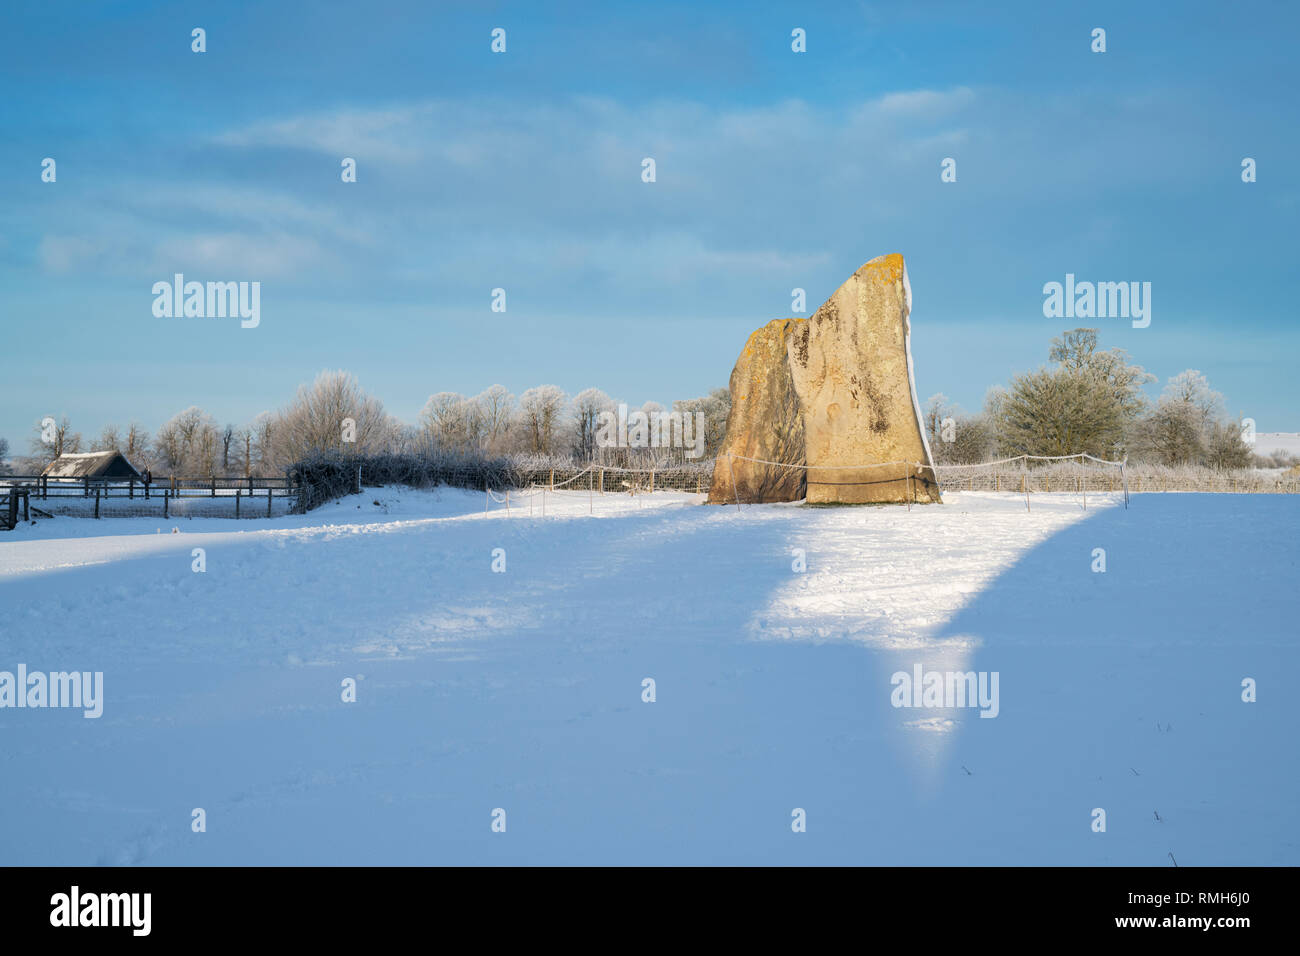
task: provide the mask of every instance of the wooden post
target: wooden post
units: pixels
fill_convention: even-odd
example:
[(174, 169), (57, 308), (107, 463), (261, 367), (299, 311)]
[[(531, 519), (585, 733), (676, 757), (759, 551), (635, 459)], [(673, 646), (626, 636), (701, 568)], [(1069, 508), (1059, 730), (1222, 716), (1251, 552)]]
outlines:
[(272, 515), (272, 489), (269, 483), (267, 489), (267, 516), (269, 519)]
[[(554, 469), (552, 468), (549, 472), (549, 484), (552, 491), (554, 490)], [(543, 514), (544, 512), (544, 497), (543, 499)]]
[(176, 491), (176, 478), (174, 474), (170, 476), (171, 493), (174, 495)]
[(211, 490), (211, 497), (215, 498), (216, 496), (215, 476), (210, 474)]
[(165, 488), (164, 495), (164, 518), (169, 518), (169, 509), (170, 491)]
[(599, 471), (599, 493), (603, 494), (603, 480), (604, 470), (603, 466)]
[(242, 489), (236, 488), (236, 499), (235, 516), (238, 520), (240, 516), (240, 509)]

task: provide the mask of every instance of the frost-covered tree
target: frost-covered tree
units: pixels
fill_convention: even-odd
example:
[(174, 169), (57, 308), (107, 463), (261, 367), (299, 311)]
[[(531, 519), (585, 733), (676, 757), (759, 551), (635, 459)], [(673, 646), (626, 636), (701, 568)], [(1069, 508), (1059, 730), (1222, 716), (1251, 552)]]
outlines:
[(972, 415), (965, 414), (958, 406), (949, 402), (946, 396), (940, 393), (929, 398), (923, 417), (930, 449), (936, 464), (969, 464), (987, 461), (995, 450), (996, 438), (989, 416), (983, 413)]
[(1131, 363), (1124, 349), (1099, 350), (1096, 329), (1081, 328), (1068, 331), (1052, 341), (1048, 356), (1057, 366), (1015, 376), (1008, 390), (998, 394), (989, 408), (1000, 451), (1005, 454), (1064, 455), (1085, 453), (1108, 458), (1117, 453), (1146, 404), (1141, 386), (1155, 379), (1140, 366)]
[(523, 432), (526, 450), (534, 454), (549, 455), (555, 454), (559, 447), (557, 440), (560, 434), (564, 409), (567, 403), (567, 397), (561, 389), (553, 385), (543, 385), (528, 390), (519, 397), (519, 419)]
[(219, 434), (214, 418), (196, 406), (190, 406), (170, 419), (159, 428), (154, 440), (154, 451), (159, 461), (173, 476), (209, 477), (217, 474), (219, 462)]
[(431, 447), (449, 451), (466, 452), (479, 449), (483, 446), (484, 434), (484, 413), (478, 401), (452, 392), (442, 392), (430, 397), (420, 415), (420, 431)]
[(491, 454), (498, 454), (504, 451), (510, 437), (510, 428), (515, 416), (517, 400), (505, 387), (499, 384), (494, 384), (473, 398), (478, 407), (481, 421), (483, 449)]
[(312, 384), (301, 386), (292, 402), (276, 414), (269, 424), (271, 453), (268, 461), (279, 469), (316, 453), (372, 454), (387, 450), (396, 439), (399, 426), (385, 411), (382, 402), (363, 391), (353, 374), (342, 370), (321, 372)]
[(597, 445), (596, 440), (600, 425), (602, 413), (616, 413), (616, 404), (606, 393), (596, 388), (589, 388), (579, 393), (573, 400), (572, 407), (574, 446), (573, 451), (579, 461), (590, 462), (597, 459)]
[(1019, 455), (1060, 456), (1085, 453), (1108, 458), (1124, 437), (1128, 417), (1114, 392), (1101, 377), (1087, 370), (1041, 368), (1015, 377), (999, 405), (997, 431), (1000, 448), (1004, 454)]
[(720, 454), (725, 440), (727, 419), (730, 413), (731, 403), (729, 388), (715, 388), (706, 395), (695, 399), (677, 400), (673, 402), (673, 410), (686, 414), (704, 413), (704, 452), (699, 460), (711, 459)]

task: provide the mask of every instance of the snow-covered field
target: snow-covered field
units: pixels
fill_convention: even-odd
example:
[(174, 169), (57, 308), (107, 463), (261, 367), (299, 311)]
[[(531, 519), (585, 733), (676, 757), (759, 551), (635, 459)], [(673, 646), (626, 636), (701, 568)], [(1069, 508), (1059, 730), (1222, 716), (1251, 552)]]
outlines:
[(1258, 455), (1268, 455), (1280, 451), (1295, 455), (1300, 457), (1300, 433), (1292, 432), (1279, 432), (1275, 433), (1257, 433), (1253, 451)]
[[(0, 864), (458, 863), (1213, 864), (1300, 864), (1296, 591), (1300, 501), (1289, 495), (1136, 495), (1128, 510), (1106, 496), (1037, 495), (949, 494), (945, 506), (907, 508), (699, 507), (696, 495), (548, 495), (485, 508), (483, 494), (380, 489), (310, 513), (261, 521), (54, 518), (0, 535), (0, 671), (103, 671), (103, 716), (88, 720), (76, 709), (0, 709)], [(975, 708), (894, 708), (891, 674), (934, 671), (998, 673), (997, 717)], [(1258, 681), (1258, 702), (1242, 702), (1242, 679)], [(206, 832), (191, 831), (193, 809), (206, 811)], [(1094, 807), (1106, 810), (1106, 833), (1093, 832)], [(344, 678), (356, 679), (356, 702), (342, 701)], [(643, 679), (654, 679), (656, 701), (643, 703)], [(495, 809), (505, 810), (506, 832), (492, 832)], [(794, 810), (806, 813), (806, 832), (792, 832)], [(204, 549), (205, 572), (192, 571), (194, 548)]]

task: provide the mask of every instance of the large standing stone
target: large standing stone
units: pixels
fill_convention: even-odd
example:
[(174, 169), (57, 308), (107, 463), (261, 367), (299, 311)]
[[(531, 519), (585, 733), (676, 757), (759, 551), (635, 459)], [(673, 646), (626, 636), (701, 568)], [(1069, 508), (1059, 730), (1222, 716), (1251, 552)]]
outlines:
[[(909, 318), (911, 297), (903, 256), (892, 254), (870, 260), (836, 291), (789, 339), (789, 366), (803, 419), (808, 503), (941, 501), (915, 395), (911, 364)], [(868, 467), (885, 461), (908, 463)]]
[(799, 467), (774, 467), (743, 460), (747, 458), (802, 466), (804, 457), (804, 424), (790, 371), (788, 356), (792, 339), (807, 323), (807, 319), (776, 319), (752, 333), (734, 367), (729, 384), (731, 399), (724, 451), (715, 464), (708, 501), (712, 503), (749, 502), (797, 501), (805, 496), (805, 470)]
[(732, 372), (730, 387), (732, 403), (724, 446), (715, 466), (709, 497), (710, 503), (791, 501), (806, 497), (810, 503), (941, 501), (915, 395), (909, 344), (910, 289), (902, 255), (893, 254), (871, 260), (838, 289), (809, 319), (777, 319), (752, 334)]

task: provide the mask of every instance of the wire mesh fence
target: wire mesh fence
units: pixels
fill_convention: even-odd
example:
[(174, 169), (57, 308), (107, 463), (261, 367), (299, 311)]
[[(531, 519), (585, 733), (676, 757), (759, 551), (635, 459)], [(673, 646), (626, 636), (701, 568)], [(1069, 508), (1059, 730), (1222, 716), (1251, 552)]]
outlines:
[(164, 518), (187, 517), (259, 518), (285, 514), (292, 510), (297, 501), (298, 489), (290, 479), (269, 477), (215, 478), (164, 477), (147, 484), (138, 479), (68, 478), (0, 475), (0, 498), (24, 501), (26, 512), (37, 517), (56, 515), (99, 518), (156, 516)]

